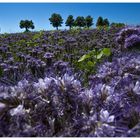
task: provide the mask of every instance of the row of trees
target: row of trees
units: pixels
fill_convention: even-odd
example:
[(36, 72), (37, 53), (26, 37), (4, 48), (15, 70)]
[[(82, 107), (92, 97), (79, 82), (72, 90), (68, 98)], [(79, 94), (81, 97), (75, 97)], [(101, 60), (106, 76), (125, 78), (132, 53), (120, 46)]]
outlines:
[[(69, 27), (71, 29), (73, 27), (85, 27), (90, 28), (93, 24), (93, 19), (89, 14), (88, 16), (84, 18), (83, 16), (78, 16), (75, 20), (72, 15), (69, 15), (65, 23), (65, 25)], [(50, 23), (54, 27), (58, 30), (58, 27), (61, 27), (63, 23), (63, 20), (60, 14), (53, 13), (49, 19)], [(21, 20), (20, 23), (20, 28), (25, 28), (26, 31), (29, 31), (30, 28), (33, 29), (35, 28), (34, 23), (33, 23), (31, 19), (31, 21), (27, 20)], [(97, 20), (96, 27), (109, 27), (110, 24), (107, 18), (104, 19), (100, 16)], [(113, 25), (114, 25), (118, 23), (114, 23)], [(119, 24), (121, 24), (120, 22)]]

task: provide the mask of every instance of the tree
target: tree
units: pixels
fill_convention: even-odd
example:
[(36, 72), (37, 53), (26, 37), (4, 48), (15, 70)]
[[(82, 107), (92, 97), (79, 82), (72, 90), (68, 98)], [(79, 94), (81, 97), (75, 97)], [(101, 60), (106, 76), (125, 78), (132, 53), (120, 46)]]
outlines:
[(107, 18), (103, 20), (103, 26), (109, 27), (110, 24)]
[(86, 25), (88, 28), (92, 26), (93, 24), (93, 18), (91, 16), (87, 16), (85, 19)]
[(68, 25), (71, 30), (72, 25), (73, 27), (74, 25), (74, 20), (72, 15), (69, 15), (65, 23), (67, 27)]
[(34, 29), (35, 28), (34, 24), (32, 20), (21, 20), (20, 22), (20, 26), (21, 30), (23, 28), (25, 28), (25, 31), (28, 32), (29, 30), (29, 28)]
[(80, 28), (85, 26), (86, 25), (85, 18), (82, 16), (78, 16), (75, 21), (75, 26), (79, 26)]
[(76, 20), (74, 20), (73, 26), (76, 27), (77, 25)]
[(123, 23), (113, 23), (115, 22), (111, 23), (110, 27), (111, 26), (112, 27), (116, 27), (120, 28), (125, 26), (125, 24)]
[(100, 16), (97, 20), (96, 27), (104, 26), (103, 25), (103, 18)]
[(50, 25), (51, 23), (54, 28), (55, 26), (58, 31), (58, 27), (61, 27), (63, 22), (63, 20), (60, 14), (53, 13), (49, 19), (50, 21)]

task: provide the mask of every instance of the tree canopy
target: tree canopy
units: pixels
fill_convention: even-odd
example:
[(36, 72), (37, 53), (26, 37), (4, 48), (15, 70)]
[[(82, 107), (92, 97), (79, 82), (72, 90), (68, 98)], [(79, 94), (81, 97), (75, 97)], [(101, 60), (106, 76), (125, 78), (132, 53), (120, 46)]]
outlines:
[(109, 25), (112, 27), (124, 27), (126, 25), (123, 23), (116, 23), (114, 22)]
[(81, 27), (80, 28), (85, 26), (86, 25), (85, 18), (82, 16), (78, 16), (75, 21), (75, 26)]
[(110, 24), (108, 19), (107, 18), (103, 19), (100, 15), (100, 17), (98, 17), (96, 25), (96, 27), (109, 27)]
[(110, 24), (108, 19), (106, 17), (103, 21), (103, 26), (109, 27)]
[(85, 18), (86, 25), (88, 28), (92, 26), (93, 24), (93, 19), (90, 15)]
[(97, 20), (96, 27), (103, 26), (103, 18), (100, 16)]
[(34, 24), (32, 20), (21, 20), (20, 22), (20, 26), (21, 30), (23, 28), (25, 28), (25, 31), (28, 32), (30, 28), (31, 29), (34, 29), (35, 28)]
[(72, 15), (69, 15), (65, 23), (67, 27), (68, 25), (70, 28), (70, 30), (73, 25), (74, 27), (74, 19)]
[(54, 28), (55, 26), (58, 31), (58, 27), (61, 27), (63, 22), (63, 20), (60, 14), (54, 13), (53, 13), (49, 19), (50, 21), (50, 25), (51, 23)]

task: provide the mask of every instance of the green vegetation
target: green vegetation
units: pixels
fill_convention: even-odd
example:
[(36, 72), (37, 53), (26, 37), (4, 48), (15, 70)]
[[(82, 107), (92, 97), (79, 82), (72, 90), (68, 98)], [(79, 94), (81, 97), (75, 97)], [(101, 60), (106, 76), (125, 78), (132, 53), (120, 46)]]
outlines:
[(103, 26), (108, 27), (109, 27), (110, 24), (107, 18), (103, 20)]
[[(94, 22), (93, 24), (93, 17), (92, 17), (89, 15), (85, 17), (81, 16), (78, 16), (74, 19), (73, 15), (69, 15), (66, 20), (65, 22), (65, 26), (68, 26), (70, 30), (74, 28), (74, 30), (77, 29), (75, 30), (83, 28), (84, 29), (88, 29), (93, 26)], [(111, 26), (112, 29), (112, 27), (119, 28), (123, 27), (126, 25), (123, 23), (110, 23), (108, 19), (106, 17), (104, 20), (104, 18), (100, 16), (100, 18), (99, 16), (96, 23), (96, 27), (99, 29), (103, 29), (103, 28), (108, 30)], [(49, 19), (50, 23), (51, 25), (52, 23), (52, 26), (56, 28), (57, 31), (59, 26), (60, 27), (61, 27), (63, 23), (63, 19), (61, 15), (56, 13), (53, 13)], [(25, 28), (25, 32), (29, 32), (29, 29), (33, 29), (35, 28), (34, 24), (32, 20), (21, 20), (19, 25), (21, 29), (24, 28)]]
[(85, 18), (86, 26), (88, 28), (92, 26), (93, 24), (93, 19), (90, 15)]
[(69, 15), (65, 23), (67, 27), (68, 25), (70, 29), (74, 26), (74, 19), (72, 15)]
[(63, 20), (60, 14), (53, 13), (49, 19), (50, 21), (50, 25), (51, 23), (54, 28), (55, 26), (58, 31), (58, 27), (61, 27), (63, 22)]
[(103, 25), (103, 18), (100, 16), (97, 20), (96, 27), (104, 26)]
[(21, 30), (23, 28), (25, 28), (25, 32), (29, 32), (30, 27), (32, 29), (36, 28), (35, 27), (34, 24), (32, 20), (21, 20), (20, 22), (20, 26)]
[(75, 26), (77, 27), (81, 27), (79, 28), (84, 27), (85, 27), (86, 24), (85, 19), (83, 16), (78, 16), (75, 21)]
[(97, 66), (102, 61), (106, 58), (109, 58), (107, 57), (111, 56), (111, 50), (110, 48), (106, 48), (100, 49), (94, 48), (94, 49), (81, 57), (78, 61), (79, 65), (78, 64), (79, 69), (80, 69), (85, 72), (84, 73), (85, 84), (87, 83), (89, 75), (90, 75), (96, 72)]
[(123, 23), (113, 23), (115, 22), (111, 23), (110, 27), (111, 26), (112, 27), (116, 27), (121, 28), (119, 27), (124, 27), (126, 25)]
[(96, 27), (100, 28), (105, 27), (103, 28), (109, 27), (110, 24), (108, 19), (106, 18), (104, 19), (100, 16), (97, 20)]

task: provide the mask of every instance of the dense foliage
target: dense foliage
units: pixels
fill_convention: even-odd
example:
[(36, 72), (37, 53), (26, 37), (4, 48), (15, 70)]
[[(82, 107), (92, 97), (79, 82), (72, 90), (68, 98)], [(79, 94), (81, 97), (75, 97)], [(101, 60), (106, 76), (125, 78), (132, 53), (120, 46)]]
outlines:
[(28, 32), (29, 30), (29, 28), (34, 29), (35, 28), (34, 24), (32, 20), (28, 21), (30, 20), (21, 20), (20, 22), (20, 26), (21, 30), (23, 28), (25, 28), (25, 31)]
[(109, 27), (110, 24), (108, 19), (107, 18), (103, 19), (100, 15), (100, 17), (98, 17), (96, 25), (96, 27)]
[(93, 19), (90, 15), (85, 18), (86, 25), (88, 28), (92, 26), (93, 24)]
[(123, 23), (114, 23), (114, 22), (109, 25), (112, 27), (125, 27), (125, 24)]
[[(0, 136), (19, 137), (35, 136), (42, 137), (70, 137), (136, 137), (140, 136), (140, 56), (140, 52), (132, 48), (139, 48), (139, 41), (140, 35), (138, 27), (127, 27), (123, 29), (114, 27), (107, 30), (104, 28), (100, 30), (99, 29), (83, 30), (56, 31), (49, 31), (31, 32), (19, 34), (6, 34), (0, 35), (0, 56)], [(89, 62), (90, 71), (86, 66)], [(90, 65), (94, 63), (96, 64), (96, 69), (94, 65)], [(88, 75), (84, 75), (88, 70)], [(81, 64), (81, 62), (86, 62), (85, 64)], [(95, 71), (92, 73), (92, 68)], [(126, 45), (130, 43), (131, 41), (131, 45)]]
[(86, 24), (85, 18), (82, 16), (78, 16), (75, 21), (75, 26), (80, 27), (80, 28), (85, 26)]
[(65, 24), (67, 25), (65, 26), (69, 26), (70, 30), (74, 25), (74, 19), (72, 15), (69, 15), (67, 19)]
[(58, 27), (61, 27), (63, 22), (63, 20), (60, 14), (54, 13), (53, 13), (49, 19), (50, 21), (50, 25), (51, 23), (54, 28), (55, 26), (58, 31)]
[[(82, 27), (86, 29), (87, 28), (89, 29), (94, 24), (93, 21), (93, 17), (89, 15), (85, 17), (81, 16), (77, 16), (75, 20), (73, 16), (74, 15), (69, 15), (66, 20), (65, 22), (65, 26), (69, 26), (69, 30), (70, 29), (73, 27), (80, 28)], [(109, 20), (107, 18), (103, 19), (104, 18), (100, 16), (100, 18), (99, 16), (96, 23), (96, 27), (103, 29), (101, 28), (115, 27), (113, 28), (119, 27), (117, 28), (125, 27), (125, 24), (123, 23), (114, 23), (114, 22), (110, 24)], [(56, 13), (53, 13), (49, 19), (50, 23), (54, 28), (55, 26), (58, 31), (58, 27), (61, 27), (63, 23), (63, 19), (61, 15)], [(20, 23), (20, 29), (25, 28), (25, 31), (28, 32), (30, 27), (32, 29), (36, 28), (35, 27), (34, 24), (32, 20), (21, 20)]]
[(103, 19), (100, 15), (100, 18), (99, 16), (97, 20), (96, 27), (104, 26), (103, 25)]
[(103, 20), (103, 26), (109, 27), (110, 24), (107, 18)]

